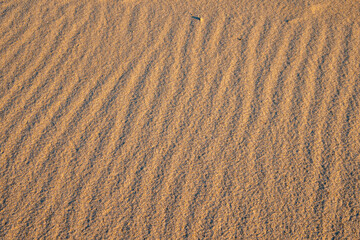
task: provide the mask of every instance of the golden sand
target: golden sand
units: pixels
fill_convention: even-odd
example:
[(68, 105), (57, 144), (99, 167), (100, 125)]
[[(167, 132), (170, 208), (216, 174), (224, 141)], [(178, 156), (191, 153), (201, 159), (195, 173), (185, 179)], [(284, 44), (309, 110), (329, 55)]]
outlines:
[(229, 0), (186, 1), (168, 0), (93, 0), (83, 1), (13, 0), (0, 3), (0, 239), (317, 239), (360, 239), (360, 0), (239, 1)]

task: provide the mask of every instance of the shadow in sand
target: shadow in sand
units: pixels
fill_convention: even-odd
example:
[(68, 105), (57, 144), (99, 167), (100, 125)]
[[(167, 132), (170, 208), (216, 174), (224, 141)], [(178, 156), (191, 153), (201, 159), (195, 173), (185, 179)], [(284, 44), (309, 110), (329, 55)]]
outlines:
[(192, 16), (192, 18), (200, 21), (202, 19), (200, 17)]

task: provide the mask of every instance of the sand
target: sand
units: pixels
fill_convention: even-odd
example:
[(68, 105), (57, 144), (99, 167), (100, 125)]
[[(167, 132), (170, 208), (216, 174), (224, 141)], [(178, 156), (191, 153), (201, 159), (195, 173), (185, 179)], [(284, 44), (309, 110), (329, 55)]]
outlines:
[(296, 0), (292, 1), (264, 0), (179, 1), (175, 0), (90, 0), (86, 1), (6, 0), (0, 3), (0, 239), (328, 239), (360, 239), (360, 0)]

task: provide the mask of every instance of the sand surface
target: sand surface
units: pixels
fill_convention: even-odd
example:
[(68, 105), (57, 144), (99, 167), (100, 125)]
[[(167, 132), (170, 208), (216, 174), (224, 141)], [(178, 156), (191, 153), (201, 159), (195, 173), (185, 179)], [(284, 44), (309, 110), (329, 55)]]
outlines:
[(84, 1), (0, 0), (0, 239), (351, 239), (360, 239), (360, 1), (356, 0), (242, 0), (202, 0), (198, 1), (156, 0), (90, 0)]

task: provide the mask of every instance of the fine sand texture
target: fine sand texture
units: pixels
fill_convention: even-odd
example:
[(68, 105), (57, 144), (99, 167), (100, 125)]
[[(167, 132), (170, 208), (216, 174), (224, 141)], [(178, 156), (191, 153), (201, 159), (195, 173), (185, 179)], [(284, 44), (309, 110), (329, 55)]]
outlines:
[(122, 0), (0, 0), (0, 239), (298, 239), (360, 239), (360, 0), (354, 0)]

